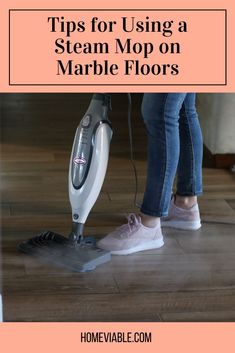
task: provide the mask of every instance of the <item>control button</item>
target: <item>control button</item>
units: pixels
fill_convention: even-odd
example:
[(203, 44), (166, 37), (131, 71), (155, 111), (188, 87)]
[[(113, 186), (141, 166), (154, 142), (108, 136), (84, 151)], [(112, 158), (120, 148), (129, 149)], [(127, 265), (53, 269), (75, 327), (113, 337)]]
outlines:
[(89, 115), (88, 115), (84, 117), (82, 122), (82, 126), (84, 127), (88, 127), (90, 124), (91, 120), (91, 116)]

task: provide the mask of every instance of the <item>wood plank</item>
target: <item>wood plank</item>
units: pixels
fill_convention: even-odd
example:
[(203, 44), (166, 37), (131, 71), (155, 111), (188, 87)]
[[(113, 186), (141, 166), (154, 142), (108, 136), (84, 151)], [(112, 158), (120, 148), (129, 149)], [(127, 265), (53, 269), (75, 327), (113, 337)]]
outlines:
[(215, 274), (213, 271), (204, 269), (197, 270), (197, 266), (190, 266), (180, 270), (179, 269), (175, 270), (174, 268), (165, 270), (164, 267), (164, 263), (158, 265), (157, 270), (147, 271), (141, 271), (133, 273), (127, 272), (119, 272), (115, 274), (115, 278), (121, 293), (126, 293), (133, 292), (131, 293), (146, 292), (168, 292), (191, 291), (224, 289), (235, 289), (235, 283), (234, 268), (230, 271), (225, 270)]
[(235, 320), (235, 312), (234, 310), (222, 311), (210, 311), (194, 312), (172, 313), (166, 313), (160, 314), (162, 321), (171, 322), (176, 322), (174, 321), (181, 322), (234, 322)]
[(203, 199), (199, 198), (199, 205), (200, 209), (201, 217), (204, 218), (208, 216), (220, 217), (221, 219), (224, 215), (226, 217), (230, 216), (231, 218), (234, 217), (235, 219), (235, 213), (233, 209), (228, 202), (227, 203), (224, 199), (222, 200), (213, 200)]
[(166, 234), (173, 234), (179, 243), (179, 244), (186, 253), (197, 253), (206, 254), (204, 253), (213, 254), (224, 254), (225, 258), (227, 258), (227, 255), (233, 253), (235, 249), (235, 226), (230, 224), (221, 224), (205, 223), (201, 229), (197, 231), (192, 232), (186, 231), (172, 230), (168, 229)]
[(7, 162), (18, 162), (16, 163), (25, 162), (34, 162), (36, 163), (40, 161), (41, 162), (54, 162), (55, 158), (53, 153), (49, 153), (44, 151), (42, 152), (34, 151), (36, 152), (27, 151), (21, 152), (17, 151), (13, 152), (9, 152), (5, 150), (2, 156), (2, 161)]
[(1, 205), (1, 209), (0, 213), (1, 217), (9, 216), (7, 217), (9, 217), (11, 213), (11, 208), (10, 204), (6, 203), (2, 203)]
[[(43, 295), (41, 294), (32, 296), (29, 292), (22, 295), (11, 295), (4, 292), (4, 316), (6, 321), (85, 321), (111, 321), (115, 322), (122, 321), (159, 321), (159, 313), (164, 313), (193, 312), (228, 311), (235, 306), (235, 292), (224, 290), (222, 295), (221, 291), (199, 291), (191, 293), (142, 293), (120, 294), (88, 294), (74, 296), (68, 292), (65, 294), (60, 292), (56, 293), (56, 301), (55, 294)], [(110, 308), (112, 303), (112, 311)]]
[(118, 293), (119, 291), (114, 280), (112, 275), (110, 274), (105, 277), (101, 275), (93, 273), (71, 273), (62, 272), (58, 277), (58, 273), (53, 275), (44, 273), (42, 275), (28, 274), (27, 270), (26, 268), (26, 273), (23, 277), (22, 275), (15, 276), (14, 282), (12, 276), (3, 277), (3, 284), (5, 292), (12, 293), (9, 295), (16, 295), (20, 293), (27, 296), (27, 292), (30, 292), (32, 296), (45, 295), (51, 292), (64, 294), (68, 293), (73, 294), (75, 298), (78, 295), (84, 294), (113, 293)]
[[(110, 266), (106, 266), (101, 269), (97, 268), (96, 272), (108, 272), (112, 271), (114, 274), (126, 272), (131, 274), (143, 271), (145, 272), (152, 271), (159, 275), (162, 272), (168, 271), (169, 276), (171, 273), (171, 279), (174, 280), (175, 274), (175, 265), (177, 268), (178, 272), (184, 271), (188, 272), (193, 271), (201, 271), (202, 275), (204, 270), (213, 272), (218, 271), (230, 271), (234, 270), (235, 260), (232, 252), (226, 255), (226, 263), (224, 260), (224, 254), (193, 254), (193, 253), (181, 255), (177, 254), (168, 254), (164, 248), (155, 250), (155, 253), (151, 252), (137, 253), (127, 257), (128, 256), (123, 257), (113, 256)], [(207, 280), (211, 280), (210, 275)]]
[(70, 206), (68, 202), (60, 203), (56, 203), (53, 201), (35, 202), (35, 200), (27, 202), (24, 203), (20, 202), (16, 203), (16, 202), (11, 203), (11, 215), (14, 216), (38, 215), (42, 216), (45, 215), (56, 215), (67, 214), (71, 214), (71, 211)]

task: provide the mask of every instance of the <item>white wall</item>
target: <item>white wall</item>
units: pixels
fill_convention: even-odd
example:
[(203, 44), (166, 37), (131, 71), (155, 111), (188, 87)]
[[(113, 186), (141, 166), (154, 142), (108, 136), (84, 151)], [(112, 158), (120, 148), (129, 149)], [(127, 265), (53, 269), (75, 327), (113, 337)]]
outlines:
[(204, 143), (210, 151), (214, 154), (218, 154), (235, 153), (235, 93), (198, 93), (197, 96), (197, 108), (202, 129), (204, 139)]

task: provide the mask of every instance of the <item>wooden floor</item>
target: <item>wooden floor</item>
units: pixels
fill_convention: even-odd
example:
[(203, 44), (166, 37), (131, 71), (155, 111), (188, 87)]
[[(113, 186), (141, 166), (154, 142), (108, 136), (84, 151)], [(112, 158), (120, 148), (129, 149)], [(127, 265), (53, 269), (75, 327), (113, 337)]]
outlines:
[[(70, 211), (67, 190), (67, 171), (72, 141), (76, 126), (85, 111), (90, 98), (89, 94), (5, 94), (1, 96), (2, 133), (1, 170), (3, 279), (4, 313), (5, 321), (235, 321), (235, 176), (228, 171), (204, 168), (204, 195), (199, 199), (203, 223), (201, 230), (192, 232), (171, 230), (165, 230), (165, 246), (161, 249), (136, 254), (125, 257), (112, 257), (111, 262), (89, 273), (73, 273), (19, 253), (16, 248), (18, 243), (45, 229), (50, 229), (67, 235), (70, 229)], [(101, 237), (124, 221), (125, 213), (135, 210), (133, 206), (134, 179), (131, 165), (129, 161), (129, 149), (126, 116), (127, 101), (124, 93), (113, 97), (113, 111), (110, 116), (114, 127), (114, 135), (111, 148), (110, 159), (106, 180), (99, 198), (89, 217), (85, 230), (86, 234)], [(134, 97), (134, 140), (139, 181), (139, 201), (143, 196), (145, 180), (145, 167), (146, 139), (139, 113), (139, 97)]]

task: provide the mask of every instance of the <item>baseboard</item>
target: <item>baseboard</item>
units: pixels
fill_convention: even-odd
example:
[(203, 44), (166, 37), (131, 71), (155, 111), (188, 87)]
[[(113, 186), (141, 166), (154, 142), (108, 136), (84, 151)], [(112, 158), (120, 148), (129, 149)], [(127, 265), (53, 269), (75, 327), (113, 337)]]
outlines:
[(214, 156), (215, 160), (215, 164), (216, 168), (229, 168), (233, 165), (235, 164), (235, 154), (215, 154)]
[(231, 168), (231, 166), (235, 164), (235, 154), (215, 154), (213, 155), (208, 148), (204, 145), (204, 150), (203, 167), (210, 168)]
[(203, 167), (208, 168), (215, 168), (215, 160), (214, 156), (206, 146), (204, 144), (203, 153)]

